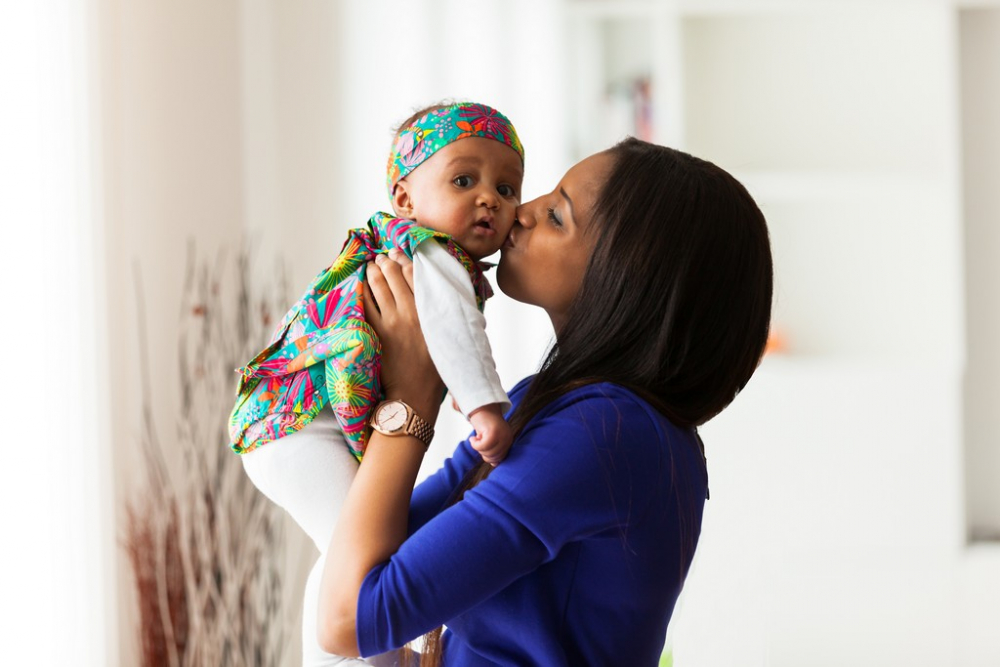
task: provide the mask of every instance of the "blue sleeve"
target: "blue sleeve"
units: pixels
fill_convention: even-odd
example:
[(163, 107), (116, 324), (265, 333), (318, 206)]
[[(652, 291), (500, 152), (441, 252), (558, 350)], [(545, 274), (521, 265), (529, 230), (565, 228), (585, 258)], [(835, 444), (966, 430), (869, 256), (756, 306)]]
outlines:
[[(482, 460), (480, 455), (470, 446), (468, 439), (461, 441), (453, 454), (438, 471), (429, 476), (416, 487), (411, 498), (408, 525), (409, 534), (412, 534), (445, 508), (451, 498), (454, 491), (461, 483), (466, 475)], [(522, 380), (508, 393), (513, 407), (521, 400), (533, 375)], [(508, 419), (514, 407), (507, 414)]]
[(555, 557), (566, 543), (606, 531), (619, 529), (632, 513), (644, 510), (631, 500), (649, 497), (648, 488), (662, 473), (662, 449), (652, 444), (664, 440), (646, 409), (630, 394), (609, 385), (592, 385), (562, 397), (533, 419), (517, 439), (506, 460), (460, 502), (440, 512), (414, 533), (388, 561), (373, 568), (362, 583), (357, 610), (357, 639), (362, 655), (372, 655), (395, 648), (465, 612)]
[(464, 478), (481, 460), (479, 454), (473, 450), (467, 439), (461, 442), (451, 457), (446, 460), (441, 468), (428, 477), (415, 488), (411, 497), (408, 524), (408, 530), (411, 535), (445, 508), (451, 498), (453, 492), (461, 483)]

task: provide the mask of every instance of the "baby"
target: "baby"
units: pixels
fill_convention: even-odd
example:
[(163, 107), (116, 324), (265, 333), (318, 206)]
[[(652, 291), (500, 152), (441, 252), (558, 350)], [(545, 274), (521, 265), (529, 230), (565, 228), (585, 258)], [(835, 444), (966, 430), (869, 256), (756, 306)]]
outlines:
[(381, 396), (379, 377), (379, 339), (365, 321), (362, 291), (367, 263), (377, 255), (396, 248), (413, 260), (415, 304), (431, 357), (455, 403), (476, 430), (469, 442), (486, 461), (496, 464), (506, 456), (513, 436), (503, 414), (511, 406), (496, 372), (482, 314), (484, 303), (492, 294), (481, 259), (498, 251), (510, 231), (521, 193), (524, 153), (515, 129), (505, 116), (483, 104), (463, 103), (425, 107), (402, 124), (396, 135), (388, 163), (387, 186), (395, 216), (377, 212), (364, 228), (352, 230), (338, 258), (315, 279), (299, 302), (286, 314), (266, 348), (242, 368), (236, 403), (230, 418), (231, 448), (241, 454), (246, 471), (259, 490), (288, 511), (322, 551), (307, 583), (303, 629), (305, 664), (350, 664), (316, 653), (315, 608), (320, 574), (339, 509), (366, 446), (371, 416)]

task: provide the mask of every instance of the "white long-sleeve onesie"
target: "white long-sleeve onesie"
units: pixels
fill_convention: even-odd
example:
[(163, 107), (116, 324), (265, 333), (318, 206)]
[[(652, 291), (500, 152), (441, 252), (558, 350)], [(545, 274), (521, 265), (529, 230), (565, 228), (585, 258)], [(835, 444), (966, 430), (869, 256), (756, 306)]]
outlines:
[(509, 399), (500, 382), (485, 329), (485, 318), (477, 308), (475, 294), (468, 272), (439, 242), (429, 240), (420, 244), (413, 256), (414, 270), (414, 290), (417, 311), (431, 357), (441, 377), (463, 414), (467, 416), (478, 408), (498, 402), (505, 412), (510, 406)]

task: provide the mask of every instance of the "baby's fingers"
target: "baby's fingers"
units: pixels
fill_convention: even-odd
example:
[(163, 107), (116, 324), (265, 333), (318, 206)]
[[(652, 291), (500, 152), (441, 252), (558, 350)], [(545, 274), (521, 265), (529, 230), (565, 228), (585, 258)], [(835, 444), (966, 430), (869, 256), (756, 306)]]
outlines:
[(470, 443), (475, 451), (480, 454), (481, 458), (486, 462), (494, 466), (505, 458), (506, 450), (491, 433), (488, 432), (482, 435), (476, 434), (470, 438)]
[(482, 460), (494, 467), (506, 458), (506, 451), (502, 449), (490, 452), (485, 452), (481, 453)]

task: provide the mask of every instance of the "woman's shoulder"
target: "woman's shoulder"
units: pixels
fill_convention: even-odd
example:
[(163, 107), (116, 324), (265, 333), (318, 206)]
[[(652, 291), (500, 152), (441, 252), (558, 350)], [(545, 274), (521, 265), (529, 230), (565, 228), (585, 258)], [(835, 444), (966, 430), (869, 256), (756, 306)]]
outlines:
[[(694, 430), (675, 426), (637, 393), (623, 386), (608, 382), (598, 382), (575, 388), (552, 401), (531, 418), (518, 435), (506, 461), (495, 468), (481, 491), (509, 513), (534, 526), (536, 514), (549, 514), (548, 507), (562, 508), (556, 515), (562, 517), (586, 515), (593, 522), (587, 525), (596, 530), (619, 525), (622, 519), (616, 508), (631, 507), (638, 513), (672, 487), (673, 471), (683, 468), (686, 476), (697, 475), (698, 459), (697, 437)], [(511, 390), (512, 400), (520, 397), (530, 379)], [(580, 526), (572, 522), (565, 527), (552, 530), (576, 530)], [(608, 489), (607, 493), (594, 494), (593, 489)]]
[[(553, 405), (560, 403), (564, 399), (571, 401), (584, 397), (604, 396), (611, 397), (633, 398), (646, 403), (635, 392), (622, 385), (610, 382), (592, 382), (575, 388), (565, 393), (557, 400), (553, 401)], [(508, 392), (511, 399), (520, 398), (526, 393), (537, 374), (532, 374), (518, 381)]]
[[(584, 432), (597, 439), (659, 441), (665, 444), (696, 438), (694, 429), (678, 427), (652, 405), (634, 391), (624, 386), (610, 382), (595, 382), (575, 388), (561, 395), (539, 410), (524, 428), (525, 435), (533, 431), (577, 433)], [(529, 376), (517, 384), (509, 393), (512, 403), (516, 407), (527, 391), (533, 376)]]
[(612, 404), (629, 403), (646, 408), (652, 409), (651, 405), (634, 391), (625, 386), (610, 382), (593, 382), (571, 390), (552, 403), (556, 405), (577, 403), (582, 401), (591, 402), (604, 402), (610, 405)]
[(515, 405), (520, 402), (526, 392), (532, 381), (536, 376), (535, 373), (522, 379), (518, 382), (508, 391), (508, 395), (512, 403)]
[[(583, 407), (600, 412), (610, 411), (615, 412), (623, 408), (631, 408), (647, 413), (658, 421), (666, 418), (661, 414), (647, 401), (634, 391), (622, 385), (610, 382), (593, 382), (570, 390), (555, 399), (539, 411), (538, 416), (542, 416), (579, 409)], [(525, 396), (535, 375), (520, 380), (508, 393), (512, 403), (516, 406)]]

